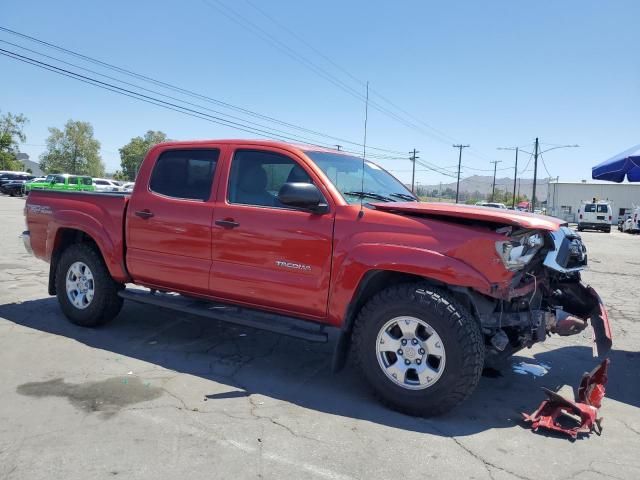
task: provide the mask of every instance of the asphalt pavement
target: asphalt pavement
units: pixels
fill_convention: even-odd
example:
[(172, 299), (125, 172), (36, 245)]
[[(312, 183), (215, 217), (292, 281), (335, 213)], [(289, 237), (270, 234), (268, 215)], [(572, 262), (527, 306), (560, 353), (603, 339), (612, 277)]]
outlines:
[(377, 403), (353, 366), (336, 375), (330, 372), (331, 345), (318, 345), (128, 302), (114, 322), (95, 330), (74, 326), (63, 317), (55, 298), (47, 296), (48, 265), (26, 254), (19, 236), (24, 228), (24, 199), (1, 196), (0, 201), (0, 479), (98, 479), (102, 478), (161, 479), (423, 479), (640, 479), (640, 235), (584, 232), (591, 267), (583, 276), (598, 291), (609, 308), (614, 337), (609, 384), (601, 413), (604, 419), (602, 436), (592, 435), (572, 442), (563, 437), (533, 432), (520, 421), (520, 412), (533, 410), (544, 397), (540, 387), (578, 386), (581, 375), (599, 363), (591, 356), (590, 331), (571, 337), (554, 337), (514, 356), (512, 365), (495, 378), (483, 377), (474, 395), (453, 412), (435, 419), (415, 418), (389, 411)]

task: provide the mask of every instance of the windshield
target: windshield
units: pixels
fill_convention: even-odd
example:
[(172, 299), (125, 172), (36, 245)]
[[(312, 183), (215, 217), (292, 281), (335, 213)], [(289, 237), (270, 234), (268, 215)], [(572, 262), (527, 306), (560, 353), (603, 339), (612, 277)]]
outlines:
[(364, 162), (364, 178), (363, 174), (363, 160), (357, 157), (327, 152), (306, 151), (307, 156), (312, 159), (341, 193), (348, 203), (360, 203), (362, 197), (375, 201), (417, 201), (416, 197), (400, 182), (385, 170), (373, 163), (368, 161)]

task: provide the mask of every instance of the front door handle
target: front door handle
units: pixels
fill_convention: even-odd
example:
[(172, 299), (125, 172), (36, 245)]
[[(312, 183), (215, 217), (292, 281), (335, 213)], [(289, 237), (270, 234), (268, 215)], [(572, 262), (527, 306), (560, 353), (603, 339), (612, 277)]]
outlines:
[(215, 224), (221, 226), (225, 228), (234, 228), (239, 226), (239, 223), (231, 219), (225, 219), (223, 220), (217, 220), (216, 219)]
[(139, 211), (134, 211), (135, 215), (145, 220), (150, 218), (154, 216), (153, 212), (147, 209), (146, 209)]

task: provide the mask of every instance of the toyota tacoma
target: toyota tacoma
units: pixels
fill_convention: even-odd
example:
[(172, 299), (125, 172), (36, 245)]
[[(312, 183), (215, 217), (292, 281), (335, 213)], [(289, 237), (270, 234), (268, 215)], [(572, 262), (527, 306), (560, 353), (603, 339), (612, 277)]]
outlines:
[(50, 264), (48, 294), (56, 295), (63, 313), (75, 324), (92, 328), (103, 324), (119, 314), (125, 299), (313, 341), (334, 341), (333, 368), (339, 371), (350, 354), (375, 393), (387, 405), (412, 415), (440, 415), (471, 395), (485, 367), (498, 366), (516, 352), (542, 341), (550, 334), (572, 335), (592, 326), (595, 354), (603, 355), (611, 348), (611, 334), (606, 310), (597, 293), (579, 278), (588, 261), (581, 237), (556, 218), (492, 208), (419, 201), (402, 183), (376, 164), (342, 152), (270, 141), (221, 140), (160, 143), (145, 156), (132, 193), (111, 193), (32, 190), (25, 207), (27, 230), (22, 234), (27, 249)]

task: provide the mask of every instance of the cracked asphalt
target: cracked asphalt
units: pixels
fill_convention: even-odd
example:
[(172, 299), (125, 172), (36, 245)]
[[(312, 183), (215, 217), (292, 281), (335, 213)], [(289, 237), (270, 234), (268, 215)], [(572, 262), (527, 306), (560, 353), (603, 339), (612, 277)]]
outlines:
[(55, 299), (47, 296), (47, 264), (28, 256), (21, 243), (23, 199), (0, 196), (0, 479), (167, 478), (304, 479), (513, 479), (640, 479), (640, 290), (640, 235), (583, 233), (592, 265), (584, 277), (601, 295), (610, 311), (614, 337), (609, 383), (603, 407), (604, 433), (575, 441), (530, 431), (519, 420), (519, 412), (533, 410), (543, 398), (540, 387), (576, 386), (582, 374), (599, 363), (591, 357), (590, 334), (551, 339), (514, 357), (513, 363), (527, 368), (508, 369), (496, 378), (483, 377), (475, 394), (460, 408), (438, 419), (410, 418), (379, 406), (352, 366), (336, 376), (330, 372), (331, 345), (318, 345), (130, 303), (113, 322), (95, 331), (73, 326), (62, 316)]

